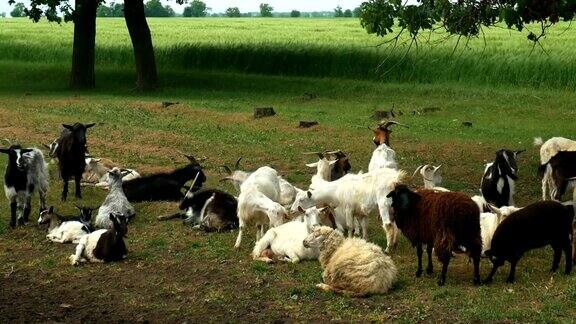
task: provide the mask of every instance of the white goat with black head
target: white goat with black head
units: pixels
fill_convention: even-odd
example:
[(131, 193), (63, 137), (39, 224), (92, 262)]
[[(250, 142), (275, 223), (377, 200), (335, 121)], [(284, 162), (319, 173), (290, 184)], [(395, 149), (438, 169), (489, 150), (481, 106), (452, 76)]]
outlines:
[(92, 232), (90, 223), (91, 217), (91, 209), (85, 208), (80, 209), (81, 213), (80, 216), (73, 219), (66, 219), (54, 212), (54, 208), (50, 206), (50, 209), (40, 213), (40, 216), (38, 221), (39, 225), (49, 224), (48, 231), (46, 238), (50, 241), (58, 243), (78, 243), (81, 237)]
[(39, 149), (33, 148), (28, 148), (24, 149), (19, 145), (11, 145), (6, 149), (0, 149), (0, 153), (4, 153), (8, 155), (8, 162), (5, 174), (5, 182), (4, 187), (6, 196), (10, 202), (11, 214), (10, 226), (14, 229), (16, 225), (18, 205), (23, 208), (22, 215), (18, 218), (20, 224), (27, 224), (31, 210), (31, 197), (35, 190), (38, 190), (40, 201), (40, 212), (46, 209), (46, 196), (48, 188), (48, 179), (49, 181), (48, 167), (44, 159), (43, 153)]
[(481, 183), (481, 191), (484, 198), (487, 202), (496, 206), (496, 207), (509, 206), (513, 206), (514, 204), (513, 196), (515, 192), (515, 181), (518, 180), (518, 176), (517, 155), (525, 151), (526, 150), (514, 151), (502, 149), (496, 152), (495, 161), (487, 164), (485, 170)]
[(113, 168), (109, 173), (109, 193), (100, 207), (94, 223), (96, 228), (106, 229), (110, 229), (113, 224), (110, 218), (110, 214), (121, 215), (123, 217), (127, 217), (126, 222), (135, 217), (135, 210), (126, 197), (123, 190), (122, 183), (122, 172), (117, 168)]

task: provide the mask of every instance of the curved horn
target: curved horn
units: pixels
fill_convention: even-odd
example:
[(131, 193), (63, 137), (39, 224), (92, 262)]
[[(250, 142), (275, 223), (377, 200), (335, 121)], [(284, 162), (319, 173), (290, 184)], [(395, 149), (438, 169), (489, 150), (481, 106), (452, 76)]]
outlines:
[(183, 153), (184, 156), (193, 164), (199, 164), (198, 162), (193, 156)]
[(340, 150), (337, 150), (333, 151), (325, 151), (324, 154), (334, 155), (339, 156), (346, 156), (345, 153)]
[(2, 139), (7, 142), (9, 146), (12, 146), (13, 145), (12, 141), (7, 138)]
[(236, 169), (234, 170), (239, 170), (241, 159), (242, 161), (242, 157), (240, 157), (236, 162), (234, 168)]
[(235, 179), (229, 176), (226, 177), (225, 177), (219, 180), (219, 182), (232, 181)]
[(384, 123), (380, 123), (378, 127), (381, 129), (388, 129), (388, 127), (395, 125), (404, 126), (402, 127), (410, 128), (406, 125), (402, 124), (395, 121), (387, 121)]
[(222, 167), (229, 175), (233, 173), (232, 172), (231, 170), (228, 166), (224, 165), (219, 166)]
[(442, 164), (439, 165), (435, 167), (434, 166), (434, 171), (436, 171), (442, 167)]
[(414, 172), (412, 176), (412, 178), (415, 176), (418, 171), (424, 167), (424, 165), (421, 165), (417, 167), (417, 168)]
[(196, 176), (193, 181), (190, 187), (186, 193), (186, 195), (187, 197), (189, 193), (191, 193), (198, 178), (199, 174), (199, 171), (196, 175)]

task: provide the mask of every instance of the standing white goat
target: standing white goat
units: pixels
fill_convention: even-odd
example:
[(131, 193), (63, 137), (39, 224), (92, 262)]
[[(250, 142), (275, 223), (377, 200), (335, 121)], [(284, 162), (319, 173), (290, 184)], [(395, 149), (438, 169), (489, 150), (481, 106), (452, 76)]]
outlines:
[(288, 218), (288, 214), (286, 210), (282, 205), (278, 203), (280, 196), (280, 187), (277, 171), (271, 168), (266, 166), (258, 169), (249, 176), (240, 186), (240, 194), (238, 198), (238, 206), (239, 232), (234, 247), (239, 249), (244, 229), (248, 226), (253, 226), (258, 228), (256, 239), (258, 240), (264, 235), (265, 227), (269, 225), (273, 227), (279, 226)]
[[(387, 168), (382, 168), (361, 175), (356, 177), (344, 177), (338, 180), (331, 182), (320, 182), (316, 185), (312, 186), (308, 192), (308, 197), (314, 201), (317, 207), (329, 206), (335, 208), (341, 207), (345, 216), (347, 228), (353, 228), (354, 217), (357, 217), (361, 226), (363, 238), (367, 239), (368, 221), (368, 216), (377, 209), (379, 211), (387, 238), (387, 245), (386, 252), (389, 252), (392, 246), (396, 244), (398, 232), (390, 217), (391, 200), (386, 197), (402, 179), (405, 175), (404, 171)], [(352, 237), (352, 232), (348, 230), (348, 236)]]
[(439, 186), (442, 181), (442, 177), (439, 171), (442, 165), (435, 166), (426, 164), (428, 165), (420, 165), (414, 172), (412, 176), (413, 177), (419, 172), (423, 179), (425, 189), (431, 189), (446, 192), (451, 191), (445, 188)]

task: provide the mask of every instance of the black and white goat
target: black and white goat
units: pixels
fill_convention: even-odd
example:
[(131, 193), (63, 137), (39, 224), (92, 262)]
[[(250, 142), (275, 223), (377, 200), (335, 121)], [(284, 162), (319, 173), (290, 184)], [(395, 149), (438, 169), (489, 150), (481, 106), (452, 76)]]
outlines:
[(18, 206), (23, 208), (22, 215), (18, 218), (20, 224), (24, 224), (28, 222), (31, 209), (31, 199), (33, 192), (37, 189), (39, 194), (40, 202), (40, 212), (46, 209), (46, 195), (48, 188), (48, 179), (49, 181), (48, 167), (44, 159), (43, 153), (39, 150), (35, 148), (29, 148), (23, 149), (18, 145), (12, 145), (6, 149), (0, 149), (0, 153), (4, 153), (8, 155), (8, 161), (5, 176), (5, 182), (4, 187), (6, 196), (10, 202), (11, 212), (10, 226), (15, 229), (17, 217), (16, 217)]
[(90, 224), (92, 209), (80, 208), (81, 213), (80, 216), (71, 218), (65, 218), (55, 212), (53, 207), (49, 207), (51, 209), (41, 212), (38, 222), (39, 225), (49, 224), (46, 238), (50, 241), (58, 243), (78, 243), (81, 237), (91, 232), (92, 228)]
[(548, 163), (542, 164), (539, 168), (539, 173), (541, 177), (549, 176), (550, 194), (551, 198), (555, 200), (560, 201), (565, 192), (576, 185), (576, 160), (576, 151), (561, 151), (549, 159)]
[(75, 181), (75, 194), (76, 198), (81, 198), (81, 188), (80, 183), (86, 166), (85, 157), (87, 150), (86, 131), (95, 125), (94, 123), (85, 125), (81, 123), (76, 123), (72, 125), (63, 124), (63, 129), (57, 143), (55, 150), (55, 156), (58, 158), (60, 174), (63, 181), (62, 201), (67, 200), (68, 190), (68, 182), (72, 177)]
[[(216, 231), (229, 230), (238, 228), (237, 205), (237, 201), (235, 197), (225, 192), (215, 189), (208, 189), (195, 192), (190, 188), (186, 194), (179, 207), (185, 213), (179, 213), (168, 216), (160, 216), (157, 220), (165, 220), (177, 218), (184, 219), (184, 224), (189, 224), (207, 231)], [(191, 186), (193, 187), (197, 179), (196, 178)]]
[(110, 214), (108, 219), (113, 223), (113, 227), (109, 229), (101, 229), (81, 237), (73, 255), (70, 255), (69, 259), (72, 265), (77, 265), (81, 262), (107, 262), (120, 261), (126, 258), (128, 252), (124, 240), (128, 230), (126, 221), (127, 217), (124, 215), (118, 215)]
[(495, 161), (487, 164), (485, 170), (481, 183), (481, 191), (483, 196), (486, 201), (498, 207), (514, 205), (513, 196), (515, 192), (515, 181), (518, 180), (518, 176), (517, 155), (525, 151), (526, 150), (514, 151), (502, 149), (497, 151)]
[(124, 182), (122, 186), (125, 194), (129, 201), (133, 202), (150, 201), (180, 201), (185, 197), (181, 190), (187, 182), (193, 179), (198, 175), (198, 178), (193, 187), (193, 191), (199, 190), (207, 179), (198, 161), (193, 156), (185, 155), (190, 163), (186, 166), (168, 173), (161, 173), (150, 175)]

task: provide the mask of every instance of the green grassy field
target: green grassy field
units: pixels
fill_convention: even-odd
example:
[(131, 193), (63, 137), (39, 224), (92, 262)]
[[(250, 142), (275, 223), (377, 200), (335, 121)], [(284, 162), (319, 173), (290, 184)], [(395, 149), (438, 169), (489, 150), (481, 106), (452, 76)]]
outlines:
[[(390, 50), (385, 46), (377, 47), (384, 40), (367, 34), (356, 19), (230, 19), (223, 18), (183, 19), (149, 19), (159, 66), (167, 71), (214, 70), (297, 76), (328, 77), (340, 77), (397, 82), (483, 84), (493, 86), (511, 85), (573, 89), (576, 82), (576, 64), (572, 58), (576, 41), (576, 34), (567, 23), (562, 23), (550, 29), (548, 37), (541, 42), (548, 55), (537, 46), (532, 52), (532, 46), (524, 34), (497, 27), (486, 31), (485, 38), (472, 39), (466, 48), (462, 39), (458, 50), (453, 52), (457, 39), (441, 42), (445, 34), (423, 35), (420, 47), (402, 59), (406, 50), (405, 46)], [(44, 22), (36, 24), (24, 19), (7, 19), (0, 21), (0, 55), (3, 61), (34, 62), (51, 65), (67, 64), (71, 54), (72, 24), (57, 25)], [(98, 19), (96, 59), (99, 67), (133, 67), (133, 56), (129, 38), (123, 19)], [(424, 40), (430, 37), (430, 42), (427, 46)], [(531, 30), (537, 26), (527, 26)]]
[[(238, 49), (243, 47), (266, 48), (306, 48), (307, 43), (332, 53), (344, 67), (356, 64), (344, 57), (338, 44), (367, 46), (357, 49), (355, 56), (372, 57), (377, 39), (365, 34), (352, 20), (150, 20), (158, 50), (163, 88), (156, 93), (144, 95), (130, 91), (134, 80), (127, 37), (122, 20), (99, 20), (98, 90), (83, 92), (65, 91), (69, 59), (70, 26), (33, 25), (22, 20), (0, 20), (0, 101), (0, 135), (36, 147), (57, 137), (59, 124), (78, 121), (99, 123), (87, 135), (91, 153), (111, 159), (145, 173), (174, 168), (185, 163), (180, 151), (207, 158), (203, 165), (208, 176), (207, 186), (233, 191), (233, 187), (219, 183), (219, 165), (232, 163), (242, 155), (245, 169), (252, 170), (266, 163), (276, 168), (292, 182), (306, 188), (312, 173), (303, 164), (311, 161), (301, 152), (338, 148), (350, 153), (353, 171), (366, 170), (373, 146), (367, 127), (376, 124), (370, 117), (374, 110), (393, 107), (405, 113), (397, 119), (411, 128), (394, 130), (392, 141), (401, 168), (410, 172), (422, 163), (443, 163), (444, 187), (476, 194), (484, 166), (498, 148), (528, 149), (519, 159), (520, 172), (516, 200), (520, 206), (540, 199), (540, 187), (536, 172), (539, 151), (531, 145), (533, 136), (573, 136), (576, 115), (569, 48), (550, 36), (551, 56), (533, 55), (521, 36), (497, 30), (487, 36), (501, 39), (501, 44), (489, 43), (486, 52), (494, 55), (492, 69), (480, 74), (477, 66), (460, 67), (445, 54), (422, 52), (422, 57), (438, 55), (446, 61), (430, 64), (430, 69), (461, 70), (466, 79), (453, 78), (459, 74), (424, 75), (410, 79), (401, 71), (389, 82), (373, 82), (373, 77), (321, 72), (322, 78), (310, 78), (314, 73), (295, 72), (296, 76), (280, 76), (281, 71), (256, 71), (232, 64), (210, 69), (171, 56), (171, 47), (185, 49), (193, 56), (196, 35), (212, 35), (199, 42), (208, 49), (217, 42), (224, 50), (221, 58), (252, 57)], [(507, 269), (501, 269), (492, 285), (476, 287), (471, 284), (472, 265), (462, 256), (452, 262), (446, 287), (436, 286), (436, 276), (415, 279), (416, 254), (404, 238), (392, 256), (400, 271), (399, 282), (390, 294), (362, 299), (352, 299), (318, 291), (313, 286), (322, 279), (318, 262), (266, 265), (252, 261), (249, 256), (255, 233), (248, 233), (240, 250), (232, 249), (236, 232), (204, 234), (173, 222), (156, 222), (156, 216), (175, 212), (177, 203), (137, 203), (137, 217), (128, 232), (129, 259), (122, 263), (69, 266), (67, 258), (75, 247), (46, 243), (45, 233), (34, 225), (14, 230), (7, 229), (9, 211), (6, 201), (0, 205), (0, 311), (5, 321), (185, 321), (322, 321), (326, 320), (427, 322), (436, 321), (572, 322), (576, 314), (576, 277), (548, 273), (553, 252), (548, 248), (529, 253), (520, 263), (515, 285), (504, 284)], [(106, 193), (87, 187), (82, 201), (59, 202), (60, 188), (54, 164), (49, 201), (58, 211), (72, 213), (75, 203), (98, 207)], [(556, 67), (542, 71), (531, 83), (505, 74), (501, 83), (493, 79), (503, 67), (528, 76), (532, 64), (551, 64)], [(250, 113), (255, 106), (274, 106), (278, 116), (254, 121)], [(370, 221), (370, 240), (385, 247), (385, 237), (375, 216)], [(321, 126), (305, 130), (296, 128), (299, 120), (317, 119)], [(55, 28), (44, 47), (35, 28)], [(566, 76), (561, 86), (554, 88), (535, 80), (557, 80), (561, 74)], [(411, 112), (428, 107), (440, 107), (440, 111), (415, 116)], [(519, 63), (515, 65), (498, 64), (497, 54)], [(179, 105), (162, 109), (161, 101), (179, 101)], [(488, 274), (489, 262), (482, 260), (482, 278)], [(557, 37), (566, 42), (575, 34), (570, 31)], [(274, 30), (285, 30), (287, 39), (279, 39)], [(473, 50), (465, 50), (461, 57), (474, 58)], [(373, 65), (361, 63), (357, 69), (372, 69)], [(461, 126), (462, 120), (474, 123), (471, 128)], [(5, 168), (6, 157), (0, 157), (0, 170)], [(419, 179), (407, 179), (411, 185), (421, 184)], [(305, 92), (317, 95), (313, 100), (306, 99)], [(24, 24), (32, 29), (15, 30)], [(284, 26), (291, 23), (298, 32)], [(281, 56), (271, 58), (281, 63)]]

